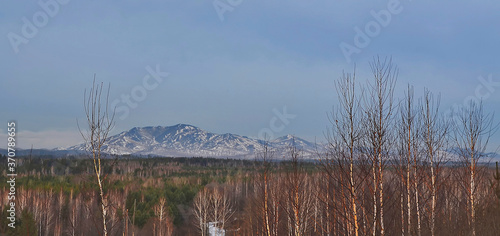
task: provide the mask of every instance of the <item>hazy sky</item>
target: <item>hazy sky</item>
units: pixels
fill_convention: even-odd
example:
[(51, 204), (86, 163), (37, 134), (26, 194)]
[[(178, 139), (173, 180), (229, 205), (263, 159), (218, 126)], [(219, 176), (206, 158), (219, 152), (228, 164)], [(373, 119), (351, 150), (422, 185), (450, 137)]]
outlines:
[[(324, 133), (329, 125), (327, 114), (337, 102), (333, 81), (340, 77), (343, 69), (350, 72), (356, 63), (358, 81), (363, 82), (371, 78), (369, 64), (374, 55), (391, 56), (399, 68), (398, 96), (409, 83), (415, 86), (416, 96), (420, 96), (425, 86), (442, 95), (441, 110), (447, 110), (454, 104), (462, 104), (467, 97), (483, 98), (487, 111), (500, 113), (500, 29), (500, 3), (496, 1), (477, 1), (466, 3), (462, 1), (335, 1), (191, 0), (149, 1), (129, 0), (111, 1), (43, 0), (39, 1), (4, 1), (0, 10), (0, 69), (2, 76), (0, 81), (1, 117), (0, 138), (4, 139), (8, 120), (18, 121), (19, 143), (22, 147), (51, 148), (82, 142), (75, 120), (83, 118), (83, 90), (90, 87), (95, 73), (98, 81), (112, 84), (110, 98), (117, 107), (116, 126), (112, 134), (138, 126), (166, 126), (184, 122), (215, 133), (233, 133), (254, 137), (268, 131), (275, 137), (292, 134), (311, 140), (324, 140)], [(500, 143), (500, 133), (496, 133), (490, 145), (496, 148)], [(285, 116), (287, 125), (280, 121)], [(285, 108), (288, 115), (281, 114)], [(6, 140), (0, 146), (6, 147)]]

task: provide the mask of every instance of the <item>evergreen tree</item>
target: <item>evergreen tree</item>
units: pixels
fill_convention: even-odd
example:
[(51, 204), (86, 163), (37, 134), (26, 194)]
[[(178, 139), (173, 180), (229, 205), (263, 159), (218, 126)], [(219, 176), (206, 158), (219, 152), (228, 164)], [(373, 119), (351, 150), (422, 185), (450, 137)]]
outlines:
[[(3, 235), (17, 235), (16, 233), (16, 229), (18, 225), (16, 224), (16, 228), (12, 228), (7, 225), (10, 223), (11, 223), (8, 219), (7, 217), (9, 217), (9, 212), (7, 212), (8, 207), (6, 205), (3, 206), (3, 211), (1, 212), (0, 223), (0, 234)], [(18, 220), (16, 218), (16, 223), (17, 223)]]
[(19, 224), (16, 228), (17, 234), (15, 235), (24, 235), (28, 236), (32, 235), (34, 236), (38, 235), (36, 222), (35, 221), (33, 214), (26, 209), (24, 210), (23, 210), (21, 214), (21, 218), (19, 222)]

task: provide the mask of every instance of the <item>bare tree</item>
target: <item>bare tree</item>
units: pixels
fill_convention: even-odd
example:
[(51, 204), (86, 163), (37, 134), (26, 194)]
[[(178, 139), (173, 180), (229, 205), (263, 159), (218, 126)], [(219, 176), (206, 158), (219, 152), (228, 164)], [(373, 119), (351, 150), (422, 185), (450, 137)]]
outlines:
[(385, 167), (385, 162), (390, 154), (390, 147), (393, 140), (392, 130), (393, 106), (393, 96), (394, 88), (397, 76), (397, 70), (393, 65), (391, 59), (380, 60), (380, 58), (377, 58), (370, 64), (374, 79), (373, 83), (369, 83), (368, 89), (369, 93), (365, 100), (365, 113), (366, 117), (365, 122), (365, 139), (368, 155), (372, 164), (373, 184), (373, 235), (375, 235), (377, 230), (377, 214), (380, 227), (380, 234), (385, 235), (384, 214), (384, 200), (383, 175)]
[(477, 188), (480, 175), (484, 174), (478, 163), (480, 159), (486, 156), (485, 152), (490, 138), (496, 128), (493, 124), (493, 115), (489, 114), (484, 114), (482, 102), (476, 102), (470, 101), (469, 106), (461, 108), (458, 112), (458, 114), (454, 129), (454, 138), (457, 149), (457, 153), (461, 158), (464, 169), (464, 175), (461, 177), (466, 181), (463, 188), (468, 198), (468, 213), (470, 229), (472, 235), (476, 236), (476, 218)]
[(226, 190), (227, 189), (220, 189), (215, 187), (212, 192), (210, 196), (212, 217), (211, 221), (215, 222), (215, 225), (221, 229), (226, 229), (226, 224), (230, 222), (235, 211), (231, 200)]
[(208, 235), (207, 227), (210, 222), (214, 224), (213, 226), (217, 227), (219, 229), (226, 229), (226, 225), (231, 221), (235, 211), (232, 200), (229, 196), (228, 192), (224, 188), (220, 189), (217, 185), (212, 188), (206, 187), (201, 190), (197, 195), (194, 200), (193, 205), (193, 210), (195, 218), (195, 222), (196, 227), (200, 230), (202, 236)]
[(496, 195), (499, 200), (500, 198), (500, 174), (498, 164), (498, 162), (496, 162), (496, 168), (494, 174), (493, 172), (493, 177), (494, 181), (490, 181), (490, 184)]
[(86, 89), (84, 93), (84, 109), (87, 120), (87, 125), (86, 132), (82, 131), (78, 125), (81, 134), (85, 142), (86, 147), (91, 155), (93, 162), (93, 168), (99, 189), (100, 203), (100, 208), (102, 216), (103, 234), (104, 236), (108, 236), (107, 223), (108, 200), (105, 192), (104, 185), (105, 176), (103, 166), (103, 156), (102, 149), (107, 140), (109, 132), (111, 131), (114, 125), (114, 109), (112, 110), (108, 109), (109, 91), (109, 86), (106, 94), (105, 95), (105, 102), (103, 99), (102, 94), (104, 87), (102, 82), (96, 84), (94, 75), (94, 81), (88, 95)]
[[(278, 186), (274, 186), (271, 171), (271, 160), (274, 156), (274, 151), (270, 150), (269, 143), (266, 139), (264, 145), (264, 149), (257, 156), (258, 159), (256, 163), (259, 165), (258, 175), (256, 179), (256, 197), (253, 202), (258, 209), (256, 213), (257, 218), (262, 222), (262, 234), (266, 236), (277, 235), (278, 229), (276, 222), (278, 221), (279, 213), (277, 199), (278, 195), (274, 194)], [(272, 187), (276, 187), (273, 190)]]
[(204, 188), (197, 194), (193, 202), (193, 211), (195, 218), (195, 225), (199, 230), (202, 236), (206, 236), (208, 234), (207, 229), (207, 225), (209, 220), (210, 208), (210, 199), (208, 189)]
[(429, 172), (426, 183), (431, 196), (430, 217), (430, 225), (431, 235), (434, 236), (436, 231), (436, 208), (438, 195), (437, 193), (440, 186), (442, 165), (446, 162), (446, 154), (445, 149), (447, 145), (449, 126), (447, 120), (439, 114), (440, 97), (434, 98), (433, 94), (427, 89), (424, 91), (423, 104), (421, 105), (422, 131), (422, 136), (421, 134), (425, 155), (425, 159), (429, 166)]
[[(414, 103), (413, 89), (409, 84), (405, 97), (399, 107), (400, 115), (401, 118), (399, 124), (399, 139), (400, 143), (399, 148), (399, 163), (395, 166), (399, 173), (404, 190), (401, 191), (401, 212), (402, 226), (401, 230), (403, 235), (405, 235), (405, 224), (407, 234), (410, 235), (412, 230), (411, 228), (412, 210), (412, 187), (415, 194), (415, 203), (417, 212), (417, 228), (420, 235), (420, 215), (418, 186), (414, 185), (418, 183), (417, 178), (417, 166), (419, 165), (417, 157), (418, 157), (418, 145), (414, 145), (418, 140), (418, 127), (417, 114)], [(406, 210), (406, 223), (405, 220), (405, 208)], [(406, 200), (406, 206), (403, 204)], [(413, 176), (411, 174), (413, 169)], [(413, 182), (411, 181), (413, 177)]]
[(323, 163), (323, 167), (328, 176), (336, 182), (345, 190), (340, 191), (347, 194), (341, 198), (347, 198), (348, 202), (346, 207), (349, 211), (341, 211), (348, 222), (350, 233), (358, 236), (360, 232), (357, 194), (357, 190), (360, 186), (362, 178), (361, 173), (356, 171), (356, 162), (359, 163), (360, 159), (358, 148), (362, 133), (362, 117), (360, 103), (360, 96), (357, 95), (355, 82), (356, 76), (355, 72), (352, 74), (344, 73), (340, 79), (336, 81), (336, 88), (340, 106), (331, 113), (330, 122), (333, 124), (332, 133), (327, 136), (330, 155), (326, 155), (332, 158), (331, 161), (328, 157)]
[(312, 208), (313, 203), (312, 199), (313, 197), (307, 176), (303, 171), (300, 161), (300, 151), (298, 150), (293, 142), (289, 149), (290, 161), (290, 165), (286, 172), (283, 191), (284, 190), (285, 201), (283, 203), (285, 211), (287, 216), (288, 230), (289, 235), (299, 236), (308, 234), (310, 226), (310, 221), (313, 215)]
[(159, 202), (154, 208), (155, 215), (157, 219), (157, 222), (155, 222), (155, 229), (154, 230), (159, 233), (156, 235), (163, 236), (168, 236), (172, 235), (172, 226), (169, 218), (168, 215), (166, 203), (166, 199), (162, 197), (162, 198), (159, 199)]

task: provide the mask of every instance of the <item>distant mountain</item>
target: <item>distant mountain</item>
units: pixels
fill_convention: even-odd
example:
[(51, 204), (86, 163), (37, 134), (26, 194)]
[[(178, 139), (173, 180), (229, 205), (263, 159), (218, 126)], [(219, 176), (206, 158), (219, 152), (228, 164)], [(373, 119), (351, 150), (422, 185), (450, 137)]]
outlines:
[[(480, 152), (481, 157), (480, 158), (480, 162), (486, 163), (491, 162), (491, 163), (500, 162), (500, 155), (499, 153), (491, 152)], [(445, 151), (448, 155), (450, 161), (461, 161), (463, 160), (461, 156), (462, 154), (461, 149), (456, 147), (451, 147), (453, 148), (450, 148)], [(466, 150), (464, 153), (468, 153)]]
[[(179, 124), (172, 126), (136, 127), (113, 136), (109, 137), (107, 142), (103, 147), (103, 151), (110, 154), (116, 154), (123, 155), (127, 154), (178, 157), (203, 156), (208, 157), (222, 157), (251, 158), (264, 149), (265, 141), (229, 133), (223, 134), (219, 134), (211, 133), (194, 126), (185, 124)], [(276, 158), (280, 158), (287, 153), (288, 147), (294, 143), (298, 149), (302, 150), (304, 157), (312, 157), (316, 149), (314, 144), (310, 142), (291, 135), (287, 135), (276, 139), (269, 142), (269, 147), (275, 150)], [(75, 151), (85, 151), (85, 146), (81, 144), (68, 148), (68, 150)]]
[[(74, 150), (69, 150), (63, 149), (57, 148), (59, 149), (32, 149), (34, 150), (28, 149), (16, 149), (16, 157), (23, 156), (28, 156), (30, 155), (34, 157), (39, 157), (43, 156), (52, 157), (61, 157), (76, 156), (80, 155), (85, 154), (85, 152)], [(0, 147), (0, 154), (5, 155), (8, 153), (7, 149), (1, 149)]]
[[(113, 136), (109, 137), (107, 143), (102, 147), (105, 153), (121, 155), (155, 156), (178, 157), (192, 157), (196, 156), (226, 158), (236, 158), (251, 159), (264, 150), (265, 141), (229, 133), (223, 134), (211, 133), (194, 126), (185, 124), (179, 124), (172, 126), (136, 127)], [(307, 159), (317, 159), (316, 150), (321, 151), (325, 146), (322, 144), (317, 145), (313, 143), (292, 135), (287, 135), (268, 142), (270, 150), (274, 153), (273, 159), (281, 159), (284, 157), (288, 157), (289, 147), (293, 145), (301, 151), (303, 157)], [(17, 156), (28, 156), (31, 151), (33, 156), (51, 156), (55, 157), (76, 156), (87, 153), (84, 143), (66, 148), (58, 148), (50, 150), (45, 149), (23, 150), (17, 150)], [(458, 149), (454, 148), (446, 150), (447, 160), (452, 162), (461, 160), (457, 155)], [(500, 154), (494, 153), (485, 153), (485, 157), (480, 162), (491, 162), (500, 161)], [(0, 154), (7, 155), (7, 150), (0, 148)]]

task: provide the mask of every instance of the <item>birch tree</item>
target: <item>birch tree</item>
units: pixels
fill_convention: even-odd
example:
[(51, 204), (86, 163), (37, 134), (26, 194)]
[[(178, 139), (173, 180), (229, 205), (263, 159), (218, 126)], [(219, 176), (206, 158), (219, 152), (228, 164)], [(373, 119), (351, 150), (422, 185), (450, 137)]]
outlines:
[(160, 198), (158, 204), (154, 207), (154, 211), (156, 218), (157, 221), (155, 222), (154, 231), (158, 233), (156, 234), (159, 236), (168, 236), (172, 235), (172, 225), (168, 216), (168, 209), (166, 204), (166, 200), (164, 197)]
[(204, 236), (208, 235), (207, 228), (207, 224), (209, 220), (210, 208), (210, 199), (208, 191), (205, 187), (197, 194), (193, 202), (193, 211), (195, 219), (195, 225), (199, 230), (202, 236)]
[(210, 209), (211, 213), (210, 217), (210, 221), (215, 223), (216, 226), (221, 229), (226, 229), (226, 224), (229, 223), (234, 213), (234, 209), (233, 204), (225, 188), (214, 187), (209, 193)]
[(299, 236), (308, 234), (310, 227), (310, 222), (313, 215), (313, 211), (312, 190), (308, 184), (308, 179), (304, 172), (300, 162), (300, 152), (293, 143), (289, 150), (290, 160), (290, 165), (286, 173), (283, 190), (286, 191), (282, 194), (285, 196), (284, 208), (287, 215), (287, 223), (289, 235)]
[(96, 181), (98, 186), (100, 201), (100, 209), (102, 218), (103, 234), (105, 236), (109, 235), (108, 234), (107, 226), (108, 202), (104, 187), (104, 183), (105, 177), (103, 163), (103, 147), (107, 140), (109, 132), (111, 131), (114, 125), (114, 109), (109, 109), (108, 105), (109, 95), (109, 86), (104, 98), (102, 93), (104, 89), (103, 82), (96, 84), (95, 77), (91, 88), (89, 92), (85, 90), (84, 95), (84, 109), (87, 121), (86, 131), (81, 130), (79, 125), (79, 129), (84, 141), (93, 161), (93, 171), (96, 177)]
[(424, 92), (423, 103), (421, 106), (422, 130), (422, 134), (421, 136), (423, 144), (425, 156), (425, 159), (429, 166), (429, 173), (427, 176), (427, 187), (430, 193), (430, 225), (431, 235), (434, 236), (436, 232), (436, 219), (437, 215), (436, 208), (438, 199), (438, 191), (440, 186), (442, 165), (446, 162), (445, 150), (447, 145), (449, 126), (447, 120), (439, 114), (440, 97), (435, 98), (431, 92), (427, 88)]
[(416, 188), (413, 184), (417, 182), (417, 171), (418, 160), (414, 158), (418, 151), (413, 147), (415, 147), (414, 143), (418, 140), (418, 125), (416, 109), (414, 103), (413, 89), (409, 84), (406, 94), (399, 107), (400, 114), (399, 131), (399, 138), (400, 142), (399, 149), (399, 163), (396, 165), (402, 182), (401, 201), (401, 212), (402, 226), (401, 230), (403, 235), (407, 234), (410, 235), (412, 230), (412, 188), (415, 197), (414, 202), (417, 209), (417, 228), (420, 228), (420, 214), (418, 204), (418, 185)]
[(365, 126), (365, 140), (368, 153), (367, 154), (372, 164), (373, 184), (373, 235), (376, 235), (378, 220), (380, 235), (385, 235), (384, 214), (384, 192), (383, 181), (385, 165), (385, 161), (389, 156), (391, 143), (393, 140), (392, 128), (393, 120), (393, 96), (397, 75), (397, 68), (394, 67), (391, 59), (386, 59), (382, 61), (378, 57), (370, 64), (373, 76), (373, 82), (368, 83), (368, 94), (365, 98), (364, 110), (366, 117), (364, 122)]
[[(343, 188), (347, 196), (340, 196), (348, 199), (347, 212), (343, 211), (347, 220), (351, 226), (349, 230), (352, 235), (359, 236), (359, 207), (357, 197), (357, 190), (360, 185), (359, 179), (362, 179), (362, 173), (356, 171), (356, 164), (361, 162), (358, 148), (362, 133), (362, 129), (361, 125), (362, 119), (360, 97), (357, 93), (356, 88), (356, 76), (355, 72), (351, 74), (345, 72), (340, 79), (336, 81), (336, 86), (337, 96), (340, 104), (338, 108), (333, 111), (330, 120), (333, 126), (332, 133), (328, 138), (330, 155), (333, 159), (329, 160), (327, 159), (323, 166), (326, 173)], [(346, 175), (340, 179), (340, 175)]]
[(258, 156), (258, 163), (260, 166), (256, 182), (256, 196), (254, 204), (258, 207), (256, 214), (262, 225), (262, 234), (266, 236), (277, 235), (278, 231), (278, 227), (276, 222), (278, 222), (279, 214), (278, 202), (279, 194), (276, 194), (278, 186), (276, 186), (273, 176), (271, 173), (271, 160), (274, 156), (274, 152), (270, 148), (267, 139), (264, 144), (264, 148)]
[(483, 106), (482, 102), (478, 102), (470, 101), (468, 106), (460, 109), (457, 114), (457, 119), (455, 120), (454, 135), (455, 144), (457, 148), (457, 153), (461, 160), (464, 172), (461, 177), (464, 181), (463, 189), (468, 199), (468, 216), (471, 235), (476, 236), (476, 205), (478, 200), (476, 197), (479, 178), (482, 173), (482, 169), (478, 164), (479, 160), (487, 156), (485, 154), (489, 139), (495, 130), (496, 126), (493, 126), (493, 116), (490, 114), (485, 114), (483, 110)]

